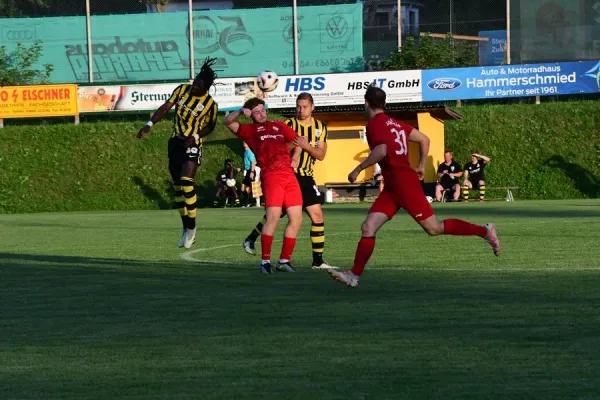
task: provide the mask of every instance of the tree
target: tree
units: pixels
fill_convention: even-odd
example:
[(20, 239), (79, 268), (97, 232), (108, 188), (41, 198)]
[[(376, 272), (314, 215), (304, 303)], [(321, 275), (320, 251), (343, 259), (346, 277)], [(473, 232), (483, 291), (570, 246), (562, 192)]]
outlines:
[(430, 36), (421, 36), (418, 41), (413, 37), (406, 37), (403, 41), (401, 51), (392, 51), (388, 57), (383, 59), (375, 69), (384, 70), (438, 69), (445, 68), (478, 66), (477, 49), (472, 43), (467, 43), (463, 41), (454, 39), (448, 34), (445, 39), (437, 39)]
[(43, 65), (41, 69), (36, 69), (34, 66), (38, 61), (42, 54), (42, 45), (41, 41), (35, 41), (30, 47), (26, 47), (22, 43), (18, 43), (14, 50), (9, 52), (5, 46), (0, 46), (0, 86), (30, 85), (33, 84), (47, 83), (53, 69), (52, 65), (48, 64)]
[(44, 0), (0, 0), (0, 15), (8, 17), (17, 17), (27, 15), (30, 11), (36, 7), (48, 7)]

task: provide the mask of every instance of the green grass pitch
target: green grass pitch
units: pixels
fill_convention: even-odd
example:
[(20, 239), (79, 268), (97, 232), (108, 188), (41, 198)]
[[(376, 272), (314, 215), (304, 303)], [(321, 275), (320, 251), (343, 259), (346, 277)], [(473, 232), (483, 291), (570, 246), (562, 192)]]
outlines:
[[(259, 258), (246, 255), (240, 244), (262, 214), (258, 209), (199, 209), (197, 242), (191, 250), (178, 249), (179, 221), (176, 211), (57, 213), (0, 216), (0, 399), (535, 399), (600, 399), (600, 261), (600, 200), (572, 201), (524, 201), (434, 205), (441, 218), (458, 217), (477, 223), (496, 222), (505, 253), (496, 259), (488, 245), (480, 238), (448, 237), (430, 238), (402, 212), (378, 234), (375, 253), (357, 289), (348, 289), (323, 272), (310, 270), (310, 222), (306, 217), (294, 257), (298, 272), (262, 276), (258, 271)], [(368, 204), (326, 206), (326, 259), (335, 266), (350, 267)], [(282, 242), (277, 241), (272, 252), (277, 256)]]

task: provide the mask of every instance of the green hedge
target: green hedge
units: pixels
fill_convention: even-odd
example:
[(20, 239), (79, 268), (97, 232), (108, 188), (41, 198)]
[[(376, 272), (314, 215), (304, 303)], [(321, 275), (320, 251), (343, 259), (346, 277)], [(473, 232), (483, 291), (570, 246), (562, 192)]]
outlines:
[[(146, 120), (122, 121), (86, 122), (80, 125), (49, 123), (32, 124), (27, 121), (0, 129), (0, 213), (52, 211), (123, 210), (170, 208), (172, 195), (167, 167), (166, 146), (170, 131), (170, 122), (165, 121), (155, 126), (149, 137), (141, 142), (134, 137)], [(463, 163), (469, 160), (469, 152), (474, 148), (493, 158), (487, 173), (488, 186), (518, 185), (523, 189), (516, 194), (517, 198), (552, 199), (598, 197), (600, 170), (600, 108), (597, 102), (566, 102), (537, 105), (494, 105), (461, 107), (456, 110), (465, 116), (465, 121), (448, 122), (446, 130), (446, 145), (455, 151), (456, 160)], [(243, 150), (240, 142), (220, 124), (215, 133), (209, 137), (204, 148), (203, 164), (198, 172), (197, 183), (202, 205), (210, 204), (214, 194), (215, 176), (225, 158), (232, 157), (239, 167)]]
[(522, 188), (514, 195), (519, 198), (536, 199), (562, 199), (600, 197), (600, 104), (596, 101), (576, 102), (555, 102), (539, 104), (484, 105), (459, 107), (454, 109), (464, 116), (464, 120), (447, 123), (446, 132), (446, 146), (453, 150), (456, 160), (463, 164), (470, 161), (470, 151), (475, 150), (492, 158), (492, 162), (486, 172), (486, 186), (518, 186)]

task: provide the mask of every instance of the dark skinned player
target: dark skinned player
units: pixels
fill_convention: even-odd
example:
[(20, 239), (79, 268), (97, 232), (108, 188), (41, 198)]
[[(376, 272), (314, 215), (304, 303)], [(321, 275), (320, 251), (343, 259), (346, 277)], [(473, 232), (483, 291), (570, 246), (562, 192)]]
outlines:
[(168, 144), (169, 171), (174, 185), (176, 206), (179, 210), (183, 226), (183, 232), (178, 245), (189, 249), (195, 241), (196, 231), (196, 207), (197, 199), (194, 182), (197, 169), (201, 162), (202, 154), (202, 139), (212, 133), (216, 125), (218, 105), (208, 92), (217, 78), (216, 73), (211, 67), (217, 59), (207, 58), (192, 84), (182, 84), (175, 89), (170, 97), (152, 116), (146, 125), (140, 129), (137, 138), (141, 139), (148, 134), (152, 126), (160, 121), (175, 107), (173, 119), (173, 132)]

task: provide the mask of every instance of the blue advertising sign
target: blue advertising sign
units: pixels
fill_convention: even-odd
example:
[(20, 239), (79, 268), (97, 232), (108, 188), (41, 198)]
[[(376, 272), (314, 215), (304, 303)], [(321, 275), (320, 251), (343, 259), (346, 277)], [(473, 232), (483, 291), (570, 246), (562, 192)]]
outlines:
[(489, 99), (507, 97), (523, 97), (596, 93), (600, 92), (600, 61), (590, 61), (586, 62), (573, 62), (549, 64), (533, 64), (433, 70), (422, 70), (423, 88), (423, 101), (465, 100), (470, 99)]
[(483, 31), (479, 32), (479, 37), (485, 37), (489, 39), (488, 41), (479, 41), (479, 64), (488, 66), (491, 65), (501, 65), (504, 63), (506, 48), (507, 37), (506, 30), (496, 30), (494, 31)]
[[(92, 62), (95, 82), (110, 82), (164, 80), (186, 80), (190, 78), (190, 64), (188, 12), (161, 13), (91, 16)], [(264, 69), (274, 70), (281, 75), (294, 73), (292, 14), (292, 7), (196, 11), (193, 15), (194, 61), (199, 68), (207, 56), (216, 58), (220, 77), (255, 76)], [(301, 74), (362, 70), (362, 43), (362, 4), (298, 7), (299, 47), (299, 62)], [(50, 63), (54, 68), (50, 80), (54, 82), (89, 83), (88, 62), (88, 47), (85, 17), (52, 17), (48, 18), (3, 18), (0, 27), (0, 46), (6, 46), (9, 52), (19, 43), (30, 45), (36, 40), (42, 40), (42, 55), (37, 67)]]

